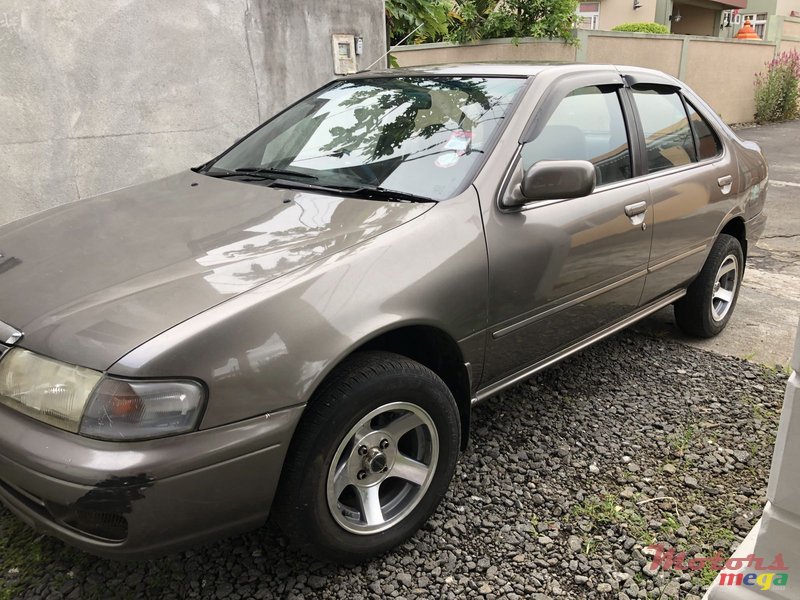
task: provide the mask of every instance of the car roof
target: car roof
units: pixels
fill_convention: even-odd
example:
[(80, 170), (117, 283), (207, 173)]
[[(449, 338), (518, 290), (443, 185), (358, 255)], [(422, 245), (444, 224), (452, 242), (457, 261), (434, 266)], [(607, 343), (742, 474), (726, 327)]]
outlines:
[(534, 76), (546, 69), (566, 66), (571, 63), (554, 63), (514, 62), (501, 63), (491, 62), (476, 62), (470, 63), (413, 66), (379, 70), (368, 72), (373, 75), (394, 76), (401, 76), (450, 75), (459, 76), (480, 74), (480, 75), (503, 76)]
[(681, 85), (677, 79), (660, 71), (646, 68), (622, 65), (555, 62), (474, 62), (450, 64), (413, 66), (361, 72), (344, 77), (346, 79), (372, 77), (479, 76), (534, 77), (544, 71), (556, 71), (564, 74), (577, 72), (598, 71), (615, 71), (638, 76), (653, 83), (667, 83), (673, 85)]

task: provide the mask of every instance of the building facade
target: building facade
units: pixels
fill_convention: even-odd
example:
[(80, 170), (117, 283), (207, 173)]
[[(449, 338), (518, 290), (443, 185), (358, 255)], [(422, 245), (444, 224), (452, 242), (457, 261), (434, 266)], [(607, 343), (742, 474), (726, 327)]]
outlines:
[(734, 37), (745, 21), (750, 20), (758, 35), (763, 39), (773, 39), (783, 25), (774, 17), (781, 17), (800, 18), (800, 0), (748, 0), (746, 8), (726, 12), (723, 16), (721, 31), (721, 37)]
[[(627, 23), (653, 22), (663, 24), (674, 34), (712, 36), (716, 37), (724, 34), (725, 15), (737, 11), (745, 11), (749, 0), (612, 0), (599, 0), (594, 2), (580, 2), (578, 12), (581, 19), (581, 27), (588, 29), (610, 30), (618, 25)], [(800, 0), (750, 0), (750, 2), (796, 2), (800, 3)]]

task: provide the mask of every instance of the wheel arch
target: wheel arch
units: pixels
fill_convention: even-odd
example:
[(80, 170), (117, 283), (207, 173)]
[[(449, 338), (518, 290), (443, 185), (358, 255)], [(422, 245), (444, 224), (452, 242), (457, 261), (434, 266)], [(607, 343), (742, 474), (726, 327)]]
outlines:
[(366, 351), (382, 351), (391, 352), (407, 357), (427, 367), (442, 379), (452, 393), (458, 407), (461, 426), (461, 449), (465, 449), (469, 439), (472, 397), (472, 385), (470, 367), (465, 362), (463, 352), (454, 338), (436, 325), (416, 323), (399, 325), (377, 333), (371, 337), (362, 341), (336, 360), (318, 382), (308, 401), (313, 402), (317, 391), (338, 367), (349, 357), (356, 353)]
[(747, 241), (745, 221), (741, 216), (734, 216), (725, 223), (719, 233), (720, 234), (727, 234), (737, 239), (740, 243), (745, 261), (747, 258)]

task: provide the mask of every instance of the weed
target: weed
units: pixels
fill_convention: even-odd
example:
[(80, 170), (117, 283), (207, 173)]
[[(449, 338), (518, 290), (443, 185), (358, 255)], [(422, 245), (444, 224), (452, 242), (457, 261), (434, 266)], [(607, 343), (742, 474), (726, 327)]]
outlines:
[(617, 504), (614, 498), (608, 496), (602, 499), (594, 497), (585, 500), (582, 504), (574, 506), (572, 511), (575, 516), (586, 518), (591, 521), (594, 531), (608, 527), (619, 526), (626, 528), (631, 535), (646, 545), (653, 543), (654, 538), (648, 529), (646, 520), (636, 508), (627, 508)]
[(692, 576), (692, 582), (697, 585), (700, 585), (704, 589), (711, 585), (719, 572), (706, 565), (704, 565), (703, 569)]
[(668, 441), (674, 453), (678, 456), (682, 457), (689, 448), (694, 440), (697, 433), (697, 430), (694, 424), (692, 424), (685, 427), (678, 432), (672, 434), (668, 437)]
[(660, 530), (664, 533), (669, 535), (676, 532), (682, 525), (675, 517), (671, 515), (667, 515), (661, 525)]

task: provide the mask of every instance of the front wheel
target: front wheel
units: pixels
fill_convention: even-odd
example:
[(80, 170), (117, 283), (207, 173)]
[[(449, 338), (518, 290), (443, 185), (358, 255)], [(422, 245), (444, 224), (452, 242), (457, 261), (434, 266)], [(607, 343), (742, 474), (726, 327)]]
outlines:
[(686, 296), (674, 304), (675, 321), (683, 331), (697, 337), (709, 338), (718, 334), (724, 329), (731, 317), (737, 300), (744, 268), (744, 259), (741, 244), (736, 238), (722, 233), (715, 242), (699, 275), (689, 287)]
[(291, 541), (306, 551), (324, 560), (343, 563), (353, 563), (373, 558), (405, 541), (420, 527), (435, 509), (446, 491), (455, 468), (460, 446), (460, 418), (454, 398), (442, 380), (427, 368), (405, 357), (385, 352), (363, 352), (350, 357), (327, 380), (306, 409), (287, 456), (275, 506), (279, 524)]

